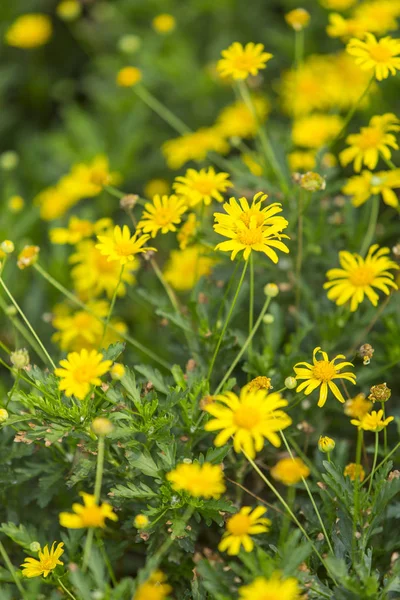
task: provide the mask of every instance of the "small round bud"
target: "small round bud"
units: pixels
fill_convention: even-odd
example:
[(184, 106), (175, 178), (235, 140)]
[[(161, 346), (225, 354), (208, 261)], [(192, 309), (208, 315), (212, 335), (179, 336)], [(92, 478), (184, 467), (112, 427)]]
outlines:
[(120, 207), (124, 210), (130, 210), (134, 208), (139, 198), (140, 197), (136, 194), (128, 194), (121, 198), (120, 203)]
[(268, 297), (274, 298), (275, 297), (279, 294), (279, 290), (278, 286), (274, 283), (269, 283), (264, 286), (264, 294)]
[(370, 344), (366, 343), (361, 346), (358, 351), (361, 358), (363, 358), (363, 364), (366, 365), (370, 364), (371, 358), (372, 358), (374, 353), (374, 349)]
[(118, 86), (123, 87), (131, 87), (137, 84), (142, 78), (142, 72), (137, 68), (132, 66), (128, 66), (123, 68), (118, 71), (116, 78), (116, 82)]
[(116, 380), (120, 380), (124, 377), (125, 373), (125, 366), (120, 363), (113, 363), (115, 364), (111, 367), (110, 372), (112, 379)]
[(118, 50), (126, 54), (133, 54), (138, 51), (141, 45), (141, 38), (138, 36), (132, 34), (128, 34), (121, 37), (118, 41)]
[(288, 25), (289, 25), (296, 31), (300, 31), (305, 28), (308, 24), (310, 20), (310, 15), (307, 10), (302, 8), (298, 8), (291, 11), (285, 15), (285, 19)]
[(40, 543), (36, 541), (35, 541), (30, 544), (29, 548), (32, 552), (36, 552), (35, 553), (40, 551), (41, 547)]
[(17, 369), (21, 369), (25, 368), (29, 365), (30, 361), (30, 359), (28, 351), (24, 348), (15, 351), (10, 354), (10, 361), (15, 368)]
[(285, 379), (284, 384), (287, 389), (294, 389), (297, 385), (297, 381), (295, 377), (291, 376), (290, 376)]
[(6, 171), (10, 171), (14, 169), (18, 166), (19, 162), (19, 158), (18, 154), (14, 151), (10, 150), (12, 151), (7, 151), (1, 154), (0, 157), (0, 166), (2, 169)]
[(274, 321), (275, 320), (273, 315), (269, 314), (265, 314), (263, 318), (263, 322), (268, 325), (272, 324)]
[(147, 516), (142, 514), (139, 514), (135, 516), (134, 521), (134, 526), (138, 529), (143, 529), (147, 527), (149, 523), (149, 520)]
[(368, 397), (369, 400), (373, 402), (381, 402), (379, 403), (386, 402), (391, 396), (391, 389), (387, 387), (387, 383), (383, 383), (370, 387), (370, 394)]
[(5, 409), (0, 409), (0, 423), (3, 423), (8, 419), (9, 415), (7, 410)]
[(10, 240), (4, 240), (0, 245), (0, 249), (6, 254), (10, 254), (14, 251), (15, 247), (13, 242)]
[(17, 310), (14, 305), (9, 305), (5, 308), (5, 312), (7, 316), (12, 317), (17, 315)]
[(184, 458), (182, 462), (186, 464), (192, 464), (192, 459), (188, 458)]
[(21, 196), (17, 195), (16, 195), (9, 197), (7, 205), (10, 212), (14, 213), (18, 213), (22, 211), (24, 207), (25, 203), (24, 199)]
[(22, 270), (32, 265), (37, 261), (40, 249), (38, 246), (25, 246), (18, 256), (17, 266)]
[(158, 15), (153, 19), (152, 24), (153, 29), (158, 33), (163, 34), (169, 33), (175, 28), (176, 24), (175, 18), (170, 14), (164, 13)]
[(104, 417), (96, 417), (91, 424), (91, 428), (94, 433), (99, 436), (106, 436), (112, 432), (114, 428), (112, 422), (108, 419)]
[(308, 172), (300, 177), (299, 183), (301, 187), (307, 191), (312, 192), (320, 191), (326, 189), (326, 182), (324, 178), (317, 173), (313, 172)]
[(335, 447), (335, 441), (331, 438), (327, 436), (320, 436), (319, 440), (318, 441), (318, 448), (321, 452), (326, 453), (332, 452)]
[(56, 6), (56, 12), (59, 18), (65, 21), (72, 21), (76, 19), (80, 16), (82, 10), (82, 6), (78, 0), (63, 0)]

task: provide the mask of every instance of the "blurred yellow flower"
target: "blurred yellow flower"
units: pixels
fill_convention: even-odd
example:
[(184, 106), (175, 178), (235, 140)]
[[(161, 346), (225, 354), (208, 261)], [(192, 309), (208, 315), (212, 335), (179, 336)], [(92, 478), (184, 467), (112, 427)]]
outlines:
[(152, 21), (152, 26), (155, 31), (162, 34), (168, 33), (174, 30), (176, 25), (176, 21), (174, 17), (170, 14), (166, 13), (163, 13), (156, 16)]
[(250, 391), (263, 390), (267, 390), (272, 389), (271, 379), (265, 376), (258, 376), (250, 381), (248, 384), (248, 388)]
[(205, 424), (205, 431), (212, 431), (221, 430), (213, 442), (216, 447), (224, 446), (232, 436), (234, 450), (238, 453), (244, 451), (251, 458), (255, 458), (256, 453), (263, 449), (265, 437), (275, 448), (281, 446), (281, 440), (277, 432), (286, 428), (292, 423), (291, 418), (281, 409), (289, 404), (279, 393), (268, 394), (267, 389), (253, 390), (246, 386), (241, 389), (239, 396), (232, 392), (226, 392), (213, 397), (214, 402), (206, 405), (205, 409), (213, 418)]
[(344, 40), (351, 38), (362, 38), (365, 34), (367, 30), (366, 26), (360, 20), (352, 18), (345, 19), (342, 15), (335, 13), (331, 13), (329, 16), (329, 23), (326, 29), (328, 36), (335, 38), (340, 38)]
[(149, 180), (144, 187), (144, 191), (145, 197), (151, 200), (153, 196), (158, 195), (162, 196), (164, 195), (168, 195), (170, 191), (170, 186), (168, 181), (164, 179), (158, 178), (154, 178), (156, 179)]
[(301, 151), (297, 150), (292, 152), (288, 154), (288, 161), (291, 172), (306, 171), (304, 172), (311, 171), (315, 168), (316, 164), (316, 159), (314, 153), (309, 151)]
[(350, 196), (353, 205), (357, 207), (365, 203), (371, 196), (381, 194), (384, 203), (395, 208), (399, 207), (399, 201), (398, 196), (393, 190), (400, 188), (400, 169), (377, 172), (373, 173), (369, 171), (362, 171), (360, 175), (353, 176), (347, 182), (342, 189), (343, 193)]
[[(309, 395), (320, 386), (318, 406), (323, 407), (327, 399), (328, 389), (332, 392), (336, 399), (343, 403), (345, 402), (342, 394), (333, 379), (344, 379), (354, 384), (356, 383), (356, 375), (351, 372), (340, 373), (341, 369), (348, 366), (353, 366), (352, 362), (340, 362), (335, 365), (335, 361), (346, 358), (340, 354), (330, 361), (326, 352), (322, 351), (320, 347), (316, 347), (313, 352), (313, 364), (302, 362), (297, 363), (294, 367), (297, 380), (305, 380), (296, 387), (296, 392), (304, 391), (304, 395)], [(322, 354), (322, 359), (318, 361), (316, 357), (317, 353)]]
[(352, 424), (365, 431), (379, 432), (389, 425), (388, 424), (394, 420), (393, 416), (388, 417), (384, 420), (384, 411), (382, 410), (369, 412), (359, 419), (355, 419), (351, 420)]
[(346, 415), (352, 417), (357, 418), (361, 418), (371, 410), (373, 403), (366, 398), (365, 394), (359, 392), (353, 399), (347, 400), (344, 406), (344, 411)]
[(177, 240), (179, 244), (179, 248), (182, 250), (186, 249), (189, 243), (193, 240), (195, 236), (197, 231), (198, 223), (195, 213), (190, 213), (187, 217), (186, 221), (180, 228), (177, 234)]
[(142, 514), (139, 514), (135, 516), (134, 521), (134, 526), (138, 529), (142, 529), (148, 526), (149, 522), (149, 520), (147, 516)]
[(377, 80), (380, 81), (389, 77), (389, 75), (396, 75), (397, 70), (400, 70), (400, 41), (392, 38), (390, 36), (377, 40), (372, 33), (365, 33), (365, 41), (355, 39), (351, 39), (347, 46), (347, 52), (351, 55), (355, 57), (355, 62), (362, 69), (368, 71), (373, 70)]
[(23, 576), (30, 578), (43, 576), (45, 578), (59, 565), (65, 564), (59, 560), (64, 551), (63, 549), (64, 543), (58, 543), (56, 549), (55, 546), (56, 542), (53, 542), (51, 549), (46, 545), (43, 550), (39, 550), (38, 554), (39, 560), (29, 557), (25, 558), (25, 562), (21, 565)]
[(396, 31), (397, 29), (397, 19), (400, 15), (400, 4), (399, 0), (370, 0), (367, 2), (363, 2), (354, 8), (353, 13), (354, 18), (362, 24), (366, 32), (374, 33), (379, 35), (383, 35), (391, 30)]
[(269, 580), (263, 577), (258, 577), (250, 584), (239, 588), (239, 600), (301, 600), (302, 596), (297, 580), (293, 578), (283, 579), (279, 572), (274, 572)]
[(334, 140), (341, 130), (343, 126), (344, 120), (338, 115), (318, 114), (314, 114), (309, 116), (305, 116), (295, 121), (293, 125), (292, 134), (292, 140), (295, 145), (306, 148), (319, 149), (326, 145), (331, 141)]
[(25, 201), (22, 197), (18, 195), (15, 195), (10, 197), (7, 203), (7, 205), (9, 209), (12, 213), (18, 213), (22, 211), (25, 205)]
[(79, 352), (72, 352), (67, 355), (67, 359), (60, 360), (60, 368), (56, 368), (54, 372), (56, 376), (60, 378), (59, 385), (59, 389), (64, 392), (69, 397), (73, 395), (80, 400), (84, 400), (87, 395), (90, 391), (92, 386), (102, 385), (100, 377), (106, 373), (112, 365), (112, 361), (108, 360), (103, 360), (103, 355), (95, 350), (88, 352), (85, 348)]
[(57, 16), (66, 21), (71, 21), (77, 19), (80, 15), (82, 11), (82, 7), (81, 3), (77, 0), (62, 0), (56, 7)]
[(327, 9), (344, 11), (356, 4), (358, 0), (319, 0), (321, 5)]
[(253, 511), (249, 505), (241, 508), (239, 512), (227, 520), (226, 525), (226, 530), (217, 548), (222, 552), (227, 551), (228, 555), (234, 556), (239, 554), (242, 546), (245, 552), (251, 552), (254, 548), (254, 542), (250, 536), (268, 532), (271, 522), (268, 518), (263, 517), (267, 510), (265, 507), (256, 507)]
[(60, 227), (51, 229), (49, 233), (51, 242), (55, 244), (75, 244), (79, 242), (83, 239), (92, 235), (94, 231), (94, 224), (90, 221), (81, 219), (75, 216), (72, 216), (69, 221), (67, 228), (62, 228)]
[(166, 583), (167, 577), (159, 570), (157, 570), (152, 573), (147, 581), (139, 585), (132, 600), (163, 600), (167, 598), (172, 591), (172, 587)]
[(131, 87), (135, 85), (142, 80), (142, 74), (141, 70), (136, 67), (130, 66), (126, 66), (118, 71), (116, 78), (117, 85), (121, 87)]
[(163, 196), (155, 195), (152, 201), (145, 204), (143, 213), (137, 227), (137, 229), (149, 234), (154, 238), (158, 233), (165, 234), (172, 231), (176, 231), (176, 225), (180, 224), (182, 215), (187, 211), (188, 206), (185, 198), (178, 197), (174, 195), (169, 196), (165, 195)]
[(229, 145), (216, 127), (210, 127), (208, 128), (202, 128), (195, 132), (191, 133), (187, 133), (177, 138), (172, 139), (165, 142), (162, 147), (162, 151), (170, 169), (178, 169), (191, 160), (199, 161), (203, 161), (209, 152), (214, 152), (222, 154), (228, 153)]
[(222, 470), (220, 466), (206, 462), (202, 464), (196, 463), (184, 463), (180, 464), (173, 470), (167, 474), (167, 480), (171, 482), (172, 488), (177, 491), (184, 491), (194, 497), (213, 498), (218, 499), (225, 491), (224, 479)]
[(256, 135), (258, 128), (258, 123), (263, 123), (271, 109), (270, 104), (265, 97), (257, 96), (252, 96), (252, 102), (257, 118), (255, 116), (252, 110), (244, 102), (239, 100), (234, 103), (222, 109), (218, 115), (215, 126), (222, 136), (228, 138), (238, 137), (241, 138), (250, 138)]
[(221, 52), (222, 58), (218, 62), (217, 69), (223, 77), (231, 76), (237, 80), (244, 80), (250, 75), (256, 76), (259, 71), (265, 68), (267, 63), (274, 55), (264, 52), (264, 45), (250, 42), (244, 46), (238, 42), (234, 42), (229, 48)]
[(123, 364), (119, 363), (114, 363), (111, 369), (110, 370), (110, 374), (113, 380), (120, 380), (125, 376), (126, 370)]
[(208, 276), (211, 272), (212, 268), (216, 261), (214, 257), (209, 256), (208, 250), (204, 247), (200, 245), (195, 245), (184, 248), (184, 250), (172, 250), (164, 271), (164, 276), (166, 280), (175, 290), (183, 292), (191, 290), (196, 284), (202, 276)]
[(108, 261), (117, 261), (122, 266), (135, 260), (135, 256), (140, 253), (144, 253), (148, 251), (156, 251), (156, 248), (148, 247), (143, 247), (150, 238), (150, 235), (142, 235), (140, 231), (136, 231), (132, 237), (128, 226), (124, 225), (122, 230), (120, 226), (115, 226), (114, 229), (107, 234), (97, 236), (99, 243), (96, 247), (103, 256), (106, 256)]
[(176, 177), (173, 187), (175, 193), (183, 197), (189, 206), (193, 207), (202, 202), (206, 206), (210, 205), (213, 199), (219, 202), (223, 202), (223, 195), (229, 187), (234, 186), (229, 179), (229, 174), (222, 172), (216, 173), (213, 167), (208, 167), (197, 171), (194, 169), (188, 169), (184, 176), (180, 176)]
[(37, 13), (23, 14), (15, 20), (7, 30), (5, 34), (5, 41), (8, 45), (25, 49), (32, 49), (46, 44), (52, 36), (52, 24), (50, 18), (46, 15)]
[(262, 176), (263, 172), (263, 168), (261, 165), (251, 154), (246, 153), (241, 155), (242, 162), (247, 166), (249, 170), (254, 176), (258, 177)]
[(28, 245), (30, 246), (25, 246), (18, 256), (17, 264), (18, 268), (22, 270), (32, 265), (37, 262), (40, 250), (39, 246)]
[(118, 521), (118, 516), (114, 513), (111, 505), (107, 503), (97, 504), (95, 500), (95, 496), (81, 491), (80, 495), (82, 496), (84, 504), (73, 503), (72, 507), (73, 513), (65, 512), (61, 512), (59, 516), (60, 525), (70, 529), (95, 528), (104, 528), (106, 525), (105, 520), (109, 519), (113, 521)]
[(285, 14), (285, 21), (296, 31), (300, 31), (308, 26), (310, 19), (310, 15), (308, 11), (302, 8), (297, 8)]
[(353, 313), (363, 301), (365, 296), (369, 299), (373, 306), (377, 306), (379, 297), (373, 288), (383, 291), (387, 295), (391, 294), (389, 288), (398, 289), (393, 280), (394, 276), (388, 269), (399, 269), (395, 262), (391, 261), (387, 256), (390, 252), (389, 248), (381, 248), (376, 244), (369, 248), (366, 259), (357, 254), (344, 251), (339, 252), (339, 261), (342, 268), (330, 269), (326, 274), (329, 281), (324, 284), (324, 289), (329, 289), (327, 296), (339, 306), (350, 301), (350, 309)]
[(361, 483), (364, 480), (365, 476), (365, 472), (361, 464), (351, 463), (345, 467), (344, 472), (344, 476), (348, 476), (352, 482), (356, 480), (356, 478), (360, 480)]
[(295, 458), (287, 457), (289, 458), (284, 458), (278, 461), (275, 466), (271, 468), (270, 472), (272, 477), (287, 486), (295, 485), (303, 479), (309, 477), (310, 471), (306, 464), (299, 458)]

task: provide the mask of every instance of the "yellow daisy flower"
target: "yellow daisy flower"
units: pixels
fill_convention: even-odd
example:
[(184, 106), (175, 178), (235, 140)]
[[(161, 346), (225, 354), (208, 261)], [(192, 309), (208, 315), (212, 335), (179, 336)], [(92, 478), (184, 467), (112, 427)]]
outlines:
[(357, 477), (361, 482), (364, 480), (365, 476), (365, 472), (361, 464), (351, 463), (345, 467), (343, 474), (349, 477), (351, 481), (355, 481)]
[(350, 178), (342, 189), (343, 193), (350, 196), (352, 204), (357, 207), (365, 203), (371, 196), (381, 194), (384, 203), (389, 206), (396, 208), (399, 206), (399, 200), (397, 195), (393, 190), (400, 188), (400, 169), (377, 172), (373, 173), (365, 170), (359, 175)]
[(300, 151), (294, 151), (288, 154), (288, 161), (291, 172), (305, 171), (303, 172), (313, 171), (316, 165), (316, 160), (314, 152)]
[(377, 40), (375, 36), (371, 33), (365, 33), (365, 41), (357, 39), (351, 39), (346, 48), (348, 53), (355, 57), (355, 62), (362, 69), (368, 71), (373, 70), (378, 81), (388, 78), (390, 74), (395, 76), (397, 70), (400, 70), (400, 41), (389, 36)]
[[(297, 363), (294, 367), (297, 380), (305, 380), (296, 388), (296, 392), (304, 391), (304, 395), (308, 395), (320, 386), (318, 406), (323, 407), (327, 398), (329, 388), (333, 394), (340, 402), (344, 403), (345, 401), (339, 389), (333, 380), (336, 379), (344, 379), (349, 381), (354, 384), (356, 383), (356, 375), (350, 372), (341, 373), (340, 370), (347, 366), (354, 366), (349, 362), (341, 362), (335, 365), (335, 361), (346, 358), (344, 355), (337, 355), (334, 359), (330, 361), (326, 352), (322, 351), (320, 347), (316, 347), (313, 352), (313, 364), (302, 362)], [(318, 352), (322, 354), (322, 360), (317, 360), (316, 356)]]
[(320, 0), (320, 4), (324, 7), (331, 10), (337, 10), (344, 11), (353, 6), (359, 0)]
[(17, 18), (8, 29), (5, 34), (5, 41), (8, 45), (25, 49), (32, 49), (46, 44), (52, 36), (52, 24), (50, 19), (47, 15), (36, 13), (25, 14)]
[(93, 528), (104, 528), (106, 525), (105, 520), (109, 519), (113, 521), (118, 521), (118, 516), (114, 513), (111, 505), (107, 503), (97, 504), (95, 500), (95, 496), (81, 491), (80, 496), (82, 496), (84, 504), (73, 503), (72, 507), (73, 513), (65, 512), (61, 512), (59, 516), (60, 525), (70, 529)]
[(184, 463), (180, 464), (173, 470), (167, 474), (167, 480), (171, 482), (173, 489), (177, 491), (184, 491), (194, 497), (213, 498), (218, 499), (225, 491), (224, 479), (222, 470), (220, 466), (205, 462), (201, 465), (198, 463)]
[(153, 238), (160, 232), (165, 234), (171, 231), (176, 231), (176, 225), (180, 223), (182, 214), (188, 209), (185, 198), (179, 198), (175, 195), (170, 196), (166, 195), (161, 196), (155, 195), (151, 203), (146, 203), (137, 228), (145, 233), (150, 233)]
[(397, 265), (386, 256), (391, 251), (387, 248), (381, 248), (376, 244), (369, 248), (366, 258), (364, 259), (358, 254), (345, 251), (339, 252), (339, 260), (342, 268), (330, 269), (326, 274), (329, 281), (324, 284), (324, 288), (329, 290), (327, 296), (339, 306), (350, 301), (350, 309), (353, 313), (364, 299), (365, 294), (374, 307), (378, 305), (379, 295), (373, 290), (374, 287), (382, 291), (387, 295), (391, 294), (389, 288), (398, 289), (393, 276), (388, 269), (399, 269)]
[(244, 102), (240, 100), (222, 109), (217, 118), (215, 126), (222, 135), (227, 138), (237, 137), (242, 138), (250, 138), (255, 136), (257, 132), (259, 123), (263, 123), (271, 109), (270, 105), (266, 98), (258, 96), (252, 96), (252, 103), (257, 117), (256, 119), (252, 109)]
[(218, 61), (217, 68), (222, 77), (232, 77), (237, 80), (244, 80), (250, 75), (256, 76), (260, 70), (265, 68), (267, 63), (274, 55), (264, 52), (264, 45), (250, 42), (244, 46), (238, 42), (234, 42), (229, 48), (220, 52), (223, 58)]
[(117, 261), (122, 266), (134, 260), (136, 254), (144, 253), (150, 250), (156, 251), (156, 248), (143, 246), (150, 239), (150, 235), (141, 235), (140, 231), (136, 231), (132, 237), (128, 226), (124, 225), (122, 230), (120, 226), (115, 226), (114, 230), (108, 234), (97, 236), (100, 243), (95, 246), (103, 256), (106, 256), (108, 261)]
[(391, 422), (394, 420), (394, 416), (387, 417), (385, 420), (383, 417), (384, 413), (382, 409), (381, 410), (368, 413), (359, 419), (352, 419), (350, 423), (365, 431), (379, 432), (387, 426)]
[(166, 13), (162, 13), (164, 14), (160, 14), (153, 18), (152, 22), (152, 26), (155, 31), (162, 34), (168, 33), (174, 30), (176, 25), (176, 21), (173, 15)]
[(366, 398), (365, 394), (359, 392), (353, 399), (347, 400), (344, 406), (344, 411), (347, 416), (354, 417), (360, 419), (370, 411), (373, 405), (371, 401)]
[(344, 122), (341, 116), (336, 115), (314, 114), (309, 116), (305, 116), (295, 121), (292, 130), (292, 140), (295, 145), (305, 148), (318, 149), (326, 145), (338, 135), (342, 128)]
[(213, 257), (209, 256), (209, 251), (204, 247), (200, 245), (194, 245), (181, 250), (172, 250), (168, 261), (164, 270), (164, 276), (166, 280), (175, 290), (183, 292), (191, 290), (196, 284), (202, 276), (209, 276), (217, 260)]
[(368, 2), (362, 3), (354, 9), (353, 14), (354, 18), (359, 20), (365, 28), (366, 33), (367, 32), (375, 33), (379, 35), (383, 35), (392, 30), (397, 30), (397, 19), (400, 15), (400, 5), (398, 0), (369, 0)]
[(188, 169), (184, 176), (176, 177), (173, 188), (176, 193), (184, 197), (184, 202), (186, 202), (192, 207), (197, 205), (202, 202), (207, 206), (210, 205), (213, 199), (219, 202), (223, 202), (223, 195), (229, 187), (234, 186), (229, 179), (229, 174), (222, 172), (217, 174), (212, 166), (198, 171), (194, 169)]
[(166, 583), (167, 577), (159, 570), (152, 573), (147, 581), (142, 584), (140, 584), (132, 599), (133, 600), (163, 600), (169, 596), (172, 591), (172, 587)]
[(51, 549), (46, 545), (43, 550), (39, 550), (38, 557), (39, 555), (39, 560), (35, 559), (31, 557), (27, 557), (21, 566), (23, 575), (26, 577), (30, 578), (43, 576), (45, 578), (59, 565), (65, 564), (59, 560), (64, 551), (63, 549), (64, 543), (58, 543), (57, 547), (55, 548), (56, 541), (52, 543)]
[(308, 478), (310, 471), (306, 464), (299, 458), (295, 458), (287, 457), (289, 458), (284, 458), (278, 461), (274, 467), (272, 467), (270, 473), (273, 478), (287, 486), (295, 485), (303, 479), (301, 478)]
[(204, 161), (209, 152), (215, 152), (221, 154), (226, 154), (229, 150), (229, 145), (226, 141), (217, 127), (211, 127), (207, 128), (202, 128), (192, 133), (187, 133), (177, 138), (172, 139), (165, 142), (162, 147), (162, 151), (166, 159), (169, 168), (174, 169), (178, 169), (191, 160), (198, 161)]
[(61, 368), (56, 368), (54, 372), (56, 376), (60, 378), (59, 389), (65, 392), (66, 396), (76, 396), (79, 400), (83, 400), (90, 391), (91, 387), (101, 385), (101, 381), (100, 377), (106, 373), (112, 365), (112, 361), (108, 360), (103, 361), (103, 355), (95, 350), (89, 352), (84, 348), (80, 353), (76, 352), (69, 353), (66, 358), (60, 361)]
[(258, 577), (250, 584), (239, 588), (239, 600), (301, 600), (302, 596), (297, 580), (293, 578), (283, 579), (279, 572), (274, 572), (269, 580), (263, 577)]
[(215, 446), (220, 447), (227, 443), (232, 436), (234, 449), (238, 453), (244, 450), (251, 458), (255, 457), (256, 453), (261, 451), (264, 445), (264, 438), (277, 448), (281, 445), (281, 440), (277, 432), (286, 428), (292, 423), (291, 418), (281, 409), (289, 404), (279, 393), (268, 394), (268, 390), (253, 390), (246, 386), (241, 389), (239, 397), (232, 392), (226, 392), (213, 397), (215, 401), (205, 406), (205, 411), (215, 417), (205, 425), (205, 431), (212, 431), (221, 430), (214, 441)]
[(266, 513), (267, 509), (263, 507), (257, 507), (252, 511), (251, 507), (246, 506), (241, 508), (239, 512), (227, 520), (226, 526), (226, 530), (217, 548), (222, 552), (226, 551), (230, 555), (238, 555), (242, 546), (246, 552), (251, 552), (254, 548), (254, 542), (250, 536), (268, 532), (271, 522), (268, 518), (261, 517)]

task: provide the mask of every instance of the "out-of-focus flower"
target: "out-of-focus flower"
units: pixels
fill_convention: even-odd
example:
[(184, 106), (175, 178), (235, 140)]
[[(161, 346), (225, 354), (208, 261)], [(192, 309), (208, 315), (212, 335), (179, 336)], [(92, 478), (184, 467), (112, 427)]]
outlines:
[(32, 49), (46, 44), (52, 36), (52, 24), (50, 18), (46, 15), (37, 13), (23, 14), (15, 20), (7, 30), (5, 34), (5, 41), (8, 45), (25, 49)]
[(239, 512), (227, 520), (226, 526), (226, 530), (217, 548), (222, 552), (226, 551), (230, 556), (238, 555), (242, 546), (246, 552), (251, 552), (254, 548), (254, 542), (250, 536), (268, 532), (271, 522), (268, 518), (263, 517), (267, 510), (265, 507), (257, 507), (252, 511), (251, 507), (247, 506), (241, 508)]
[(94, 433), (99, 436), (107, 436), (113, 431), (114, 427), (112, 423), (108, 418), (102, 417), (97, 417), (92, 421), (91, 428)]
[(62, 20), (67, 21), (72, 21), (78, 18), (82, 11), (82, 7), (81, 3), (77, 0), (63, 0), (56, 6), (56, 13)]
[(119, 70), (116, 77), (116, 81), (118, 86), (123, 87), (131, 87), (135, 85), (142, 80), (142, 74), (141, 70), (136, 67), (130, 66), (126, 66)]
[(326, 183), (325, 178), (317, 173), (310, 171), (300, 176), (299, 183), (300, 187), (304, 189), (309, 192), (314, 192), (324, 190), (326, 187)]
[(30, 363), (30, 359), (29, 354), (27, 349), (23, 348), (10, 353), (10, 361), (13, 366), (17, 369), (23, 369), (27, 367)]
[(289, 25), (296, 31), (300, 31), (308, 26), (310, 19), (310, 15), (308, 11), (302, 8), (297, 8), (285, 14), (285, 19), (288, 25)]
[(60, 513), (59, 518), (61, 526), (71, 529), (94, 528), (104, 528), (106, 525), (105, 520), (109, 519), (113, 521), (118, 521), (117, 515), (114, 513), (111, 505), (107, 503), (97, 504), (95, 500), (95, 496), (81, 491), (80, 495), (82, 496), (84, 504), (83, 505), (76, 503), (72, 506), (73, 513), (65, 512)]
[(294, 122), (292, 133), (292, 140), (295, 145), (305, 148), (319, 149), (337, 137), (343, 126), (343, 119), (338, 115), (313, 114), (313, 115), (302, 117)]
[(152, 26), (154, 30), (158, 33), (164, 34), (169, 33), (174, 30), (176, 25), (176, 21), (174, 17), (170, 14), (166, 13), (162, 13), (153, 18), (152, 22)]
[(146, 198), (151, 199), (156, 195), (162, 196), (164, 195), (168, 195), (170, 191), (170, 186), (167, 180), (159, 178), (154, 178), (156, 179), (149, 180), (146, 184), (144, 188), (144, 193)]
[(189, 243), (193, 240), (195, 236), (197, 231), (198, 223), (197, 218), (195, 213), (189, 213), (185, 222), (180, 228), (177, 234), (177, 240), (179, 243), (179, 248), (182, 250), (186, 249)]
[(215, 257), (210, 257), (207, 248), (198, 244), (188, 247), (183, 250), (172, 250), (164, 271), (164, 276), (166, 280), (175, 290), (183, 292), (191, 290), (202, 276), (207, 276), (211, 273), (212, 267), (216, 261)]
[(172, 591), (172, 587), (166, 583), (167, 577), (159, 570), (157, 570), (152, 573), (147, 581), (139, 585), (132, 600), (163, 600), (167, 598)]
[(248, 388), (250, 391), (265, 390), (267, 391), (273, 387), (271, 383), (271, 379), (267, 377), (263, 376), (258, 376), (250, 381), (248, 384)]
[(365, 203), (371, 196), (381, 194), (385, 204), (395, 208), (399, 207), (399, 200), (397, 194), (393, 191), (400, 188), (400, 169), (395, 170), (374, 172), (363, 170), (360, 174), (350, 178), (342, 189), (343, 193), (350, 196), (353, 205), (358, 207)]
[(121, 380), (124, 376), (126, 372), (124, 365), (120, 363), (114, 363), (111, 369), (110, 368), (110, 372), (112, 379), (117, 380)]
[(312, 171), (316, 165), (316, 161), (314, 152), (306, 151), (292, 151), (288, 156), (288, 161), (291, 172), (306, 171)]
[(259, 177), (263, 174), (263, 168), (260, 163), (253, 156), (253, 155), (246, 153), (245, 153), (241, 155), (242, 162), (247, 166), (249, 170), (254, 176)]
[(18, 213), (22, 211), (25, 205), (25, 201), (22, 197), (18, 195), (15, 195), (10, 197), (7, 203), (7, 205), (9, 209), (12, 213)]
[(17, 264), (18, 268), (22, 270), (28, 267), (33, 265), (38, 259), (40, 249), (38, 246), (34, 246), (25, 246), (18, 256)]
[(321, 5), (326, 8), (332, 10), (337, 10), (344, 11), (352, 7), (359, 0), (319, 0)]
[(147, 527), (149, 523), (149, 520), (147, 516), (142, 514), (139, 514), (135, 516), (134, 521), (134, 526), (138, 529), (143, 529)]
[(299, 458), (295, 458), (287, 457), (289, 458), (284, 458), (278, 461), (275, 466), (271, 468), (271, 476), (278, 481), (288, 486), (295, 485), (303, 479), (309, 477), (310, 471), (306, 464)]
[(162, 151), (167, 161), (168, 166), (172, 169), (178, 169), (191, 160), (199, 161), (203, 161), (209, 152), (215, 152), (221, 154), (227, 153), (229, 149), (229, 145), (226, 141), (217, 127), (211, 127), (207, 128), (202, 128), (195, 132), (191, 133), (187, 133), (177, 138), (166, 141), (162, 147)]
[(201, 465), (198, 463), (184, 463), (180, 464), (173, 470), (167, 474), (167, 480), (170, 481), (174, 490), (186, 492), (194, 497), (213, 498), (218, 498), (224, 493), (225, 489), (223, 474), (222, 470), (220, 466), (206, 462)]
[(346, 415), (355, 418), (361, 418), (370, 411), (373, 405), (372, 402), (366, 399), (365, 394), (359, 392), (354, 398), (347, 401), (344, 406), (344, 411)]
[(238, 137), (239, 138), (250, 138), (255, 136), (257, 132), (259, 124), (263, 123), (271, 109), (270, 104), (265, 97), (257, 96), (253, 96), (251, 100), (254, 108), (255, 114), (251, 108), (244, 102), (239, 100), (232, 104), (222, 109), (217, 118), (215, 125), (216, 129), (220, 132), (223, 137), (230, 138)]
[(365, 476), (365, 472), (361, 464), (351, 463), (345, 467), (344, 472), (344, 476), (348, 476), (349, 477), (351, 481), (355, 481), (357, 477), (361, 483), (364, 480)]
[(301, 600), (302, 596), (299, 585), (296, 579), (294, 578), (283, 579), (281, 574), (278, 572), (274, 572), (270, 578), (260, 577), (257, 578), (250, 584), (239, 588), (239, 600), (268, 600), (269, 598), (283, 600)]

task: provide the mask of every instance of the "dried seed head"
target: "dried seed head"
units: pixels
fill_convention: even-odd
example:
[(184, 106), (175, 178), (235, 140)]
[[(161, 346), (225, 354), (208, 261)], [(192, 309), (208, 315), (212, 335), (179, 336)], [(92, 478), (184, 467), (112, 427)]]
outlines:
[(326, 181), (322, 176), (317, 173), (313, 172), (307, 172), (300, 177), (299, 185), (307, 191), (312, 192), (320, 191), (326, 189)]
[(24, 348), (15, 351), (10, 354), (10, 361), (16, 369), (21, 369), (25, 368), (29, 365), (30, 359), (28, 351)]
[(374, 349), (370, 344), (366, 343), (361, 346), (360, 347), (358, 351), (360, 356), (363, 360), (364, 365), (368, 365), (374, 353)]
[(120, 201), (120, 206), (123, 210), (127, 210), (128, 211), (134, 208), (139, 198), (140, 197), (136, 194), (130, 194), (123, 196)]
[(368, 397), (369, 400), (373, 402), (381, 402), (379, 403), (386, 402), (391, 396), (391, 389), (387, 387), (387, 383), (381, 383), (383, 384), (378, 384), (370, 388), (370, 394)]

